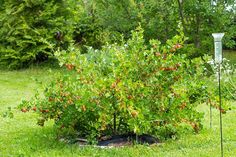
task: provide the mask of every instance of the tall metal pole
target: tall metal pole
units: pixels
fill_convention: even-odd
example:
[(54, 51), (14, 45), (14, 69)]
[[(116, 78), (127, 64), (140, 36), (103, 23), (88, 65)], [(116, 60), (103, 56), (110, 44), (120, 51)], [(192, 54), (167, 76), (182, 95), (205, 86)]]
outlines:
[(222, 154), (224, 154), (223, 151), (223, 136), (222, 121), (222, 105), (221, 90), (221, 67), (219, 63), (218, 66), (218, 79), (219, 93), (219, 98), (220, 110), (219, 108), (220, 114), (220, 130), (221, 144), (221, 157), (225, 156)]
[(220, 139), (221, 153), (221, 157), (223, 157), (224, 153), (223, 152), (223, 136), (222, 119), (222, 105), (221, 88), (221, 65), (223, 60), (222, 57), (222, 39), (224, 35), (224, 33), (214, 33), (212, 34), (214, 38), (215, 52), (215, 63), (217, 64), (218, 68), (218, 80), (219, 96), (219, 102), (220, 108), (219, 106), (220, 116)]

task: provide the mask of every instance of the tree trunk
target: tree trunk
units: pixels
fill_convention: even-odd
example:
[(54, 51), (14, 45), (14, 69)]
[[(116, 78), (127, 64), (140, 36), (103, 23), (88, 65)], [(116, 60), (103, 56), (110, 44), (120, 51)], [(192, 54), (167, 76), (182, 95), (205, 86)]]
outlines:
[(183, 6), (183, 0), (177, 0), (178, 4), (179, 9), (178, 7), (179, 13), (179, 17), (181, 21), (183, 28), (184, 34), (188, 33), (186, 32), (186, 28), (184, 19)]
[(200, 48), (201, 47), (200, 34), (200, 30), (201, 20), (199, 15), (197, 13), (196, 18), (196, 28), (195, 41), (194, 39), (195, 43), (195, 47), (197, 48)]

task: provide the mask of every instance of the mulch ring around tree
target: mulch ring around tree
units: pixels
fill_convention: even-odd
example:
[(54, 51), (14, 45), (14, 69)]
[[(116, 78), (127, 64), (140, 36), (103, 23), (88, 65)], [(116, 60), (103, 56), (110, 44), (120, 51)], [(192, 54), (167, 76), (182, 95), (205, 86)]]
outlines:
[[(131, 146), (135, 144), (144, 144), (151, 145), (160, 144), (160, 141), (156, 138), (150, 135), (145, 134), (141, 135), (131, 134), (126, 134), (122, 135), (106, 136), (101, 137), (98, 142), (96, 146), (95, 144), (95, 147), (106, 148), (118, 147), (127, 146)], [(82, 146), (92, 146), (90, 145), (89, 145), (87, 140), (82, 138), (76, 138), (73, 143)], [(63, 139), (59, 139), (62, 141), (67, 142)]]

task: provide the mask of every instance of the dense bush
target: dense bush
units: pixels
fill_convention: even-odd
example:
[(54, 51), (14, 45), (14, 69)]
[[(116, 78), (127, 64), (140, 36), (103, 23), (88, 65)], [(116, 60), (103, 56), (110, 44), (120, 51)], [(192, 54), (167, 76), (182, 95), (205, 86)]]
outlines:
[(201, 72), (201, 59), (194, 60), (190, 63), (186, 58), (186, 56), (181, 54), (184, 39), (183, 35), (175, 36), (172, 40), (168, 40), (166, 44), (162, 44), (157, 40), (151, 40), (147, 47), (144, 43), (142, 28), (132, 32), (132, 39), (120, 45), (116, 44), (104, 46), (101, 50), (95, 50), (90, 48), (88, 54), (81, 54), (75, 49), (69, 49), (70, 53), (63, 51), (56, 53), (60, 61), (69, 71), (65, 73), (61, 72), (55, 81), (45, 87), (43, 99), (36, 96), (36, 99), (29, 102), (23, 102), (19, 107), (25, 112), (31, 109), (37, 112), (40, 117), (37, 124), (44, 126), (45, 121), (53, 118), (58, 129), (69, 128), (75, 131), (79, 136), (94, 140), (104, 135), (110, 135), (127, 133), (148, 134), (154, 135), (162, 139), (175, 136), (183, 128), (192, 128), (197, 133), (201, 127), (201, 123), (202, 114), (196, 111), (196, 107), (199, 101), (205, 100), (203, 93), (206, 89), (199, 78), (202, 77)]
[(1, 6), (0, 27), (0, 63), (11, 68), (17, 68), (26, 66), (30, 64), (35, 61), (43, 61), (52, 56), (54, 52), (57, 48), (66, 49), (70, 44), (72, 40), (72, 34), (74, 30), (74, 24), (77, 21), (76, 16), (77, 12), (75, 12), (76, 8), (76, 3), (72, 1), (58, 0), (40, 0), (42, 1), (34, 0), (26, 0), (22, 1), (14, 0), (9, 0), (7, 1), (3, 1), (3, 6)]

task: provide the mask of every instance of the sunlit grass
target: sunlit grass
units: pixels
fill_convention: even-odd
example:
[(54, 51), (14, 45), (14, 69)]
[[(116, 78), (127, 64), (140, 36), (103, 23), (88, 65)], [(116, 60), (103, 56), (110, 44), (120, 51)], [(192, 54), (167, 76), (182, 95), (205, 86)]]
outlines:
[[(4, 112), (9, 107), (13, 108), (14, 118), (4, 118), (0, 117), (0, 157), (17, 156), (28, 156), (43, 157), (47, 156), (51, 157), (56, 156), (71, 157), (76, 156), (103, 156), (101, 157), (117, 156), (128, 157), (126, 156), (163, 157), (215, 157), (220, 156), (220, 144), (219, 121), (219, 112), (214, 109), (213, 112), (213, 128), (209, 129), (209, 107), (205, 105), (200, 105), (198, 109), (206, 114), (203, 120), (204, 128), (199, 134), (192, 134), (182, 135), (181, 139), (165, 141), (165, 143), (155, 146), (144, 146), (138, 145), (131, 147), (104, 149), (89, 147), (80, 147), (77, 145), (72, 145), (66, 144), (57, 140), (52, 121), (46, 123), (45, 127), (36, 126), (36, 120), (37, 116), (33, 113), (23, 113), (14, 108), (20, 103), (22, 99), (28, 99), (34, 95), (34, 89), (39, 87), (35, 82), (33, 78), (37, 78), (37, 79), (45, 82), (52, 78), (52, 74), (49, 73), (47, 68), (39, 69), (41, 68), (32, 68), (32, 69), (17, 71), (0, 71), (0, 112)], [(233, 106), (231, 111), (224, 115), (223, 114), (224, 136), (224, 141), (225, 157), (233, 157), (236, 153), (236, 117), (235, 102), (228, 102), (230, 106)]]
[(224, 58), (228, 59), (228, 61), (229, 59), (232, 64), (236, 64), (236, 51), (224, 50), (223, 53)]

